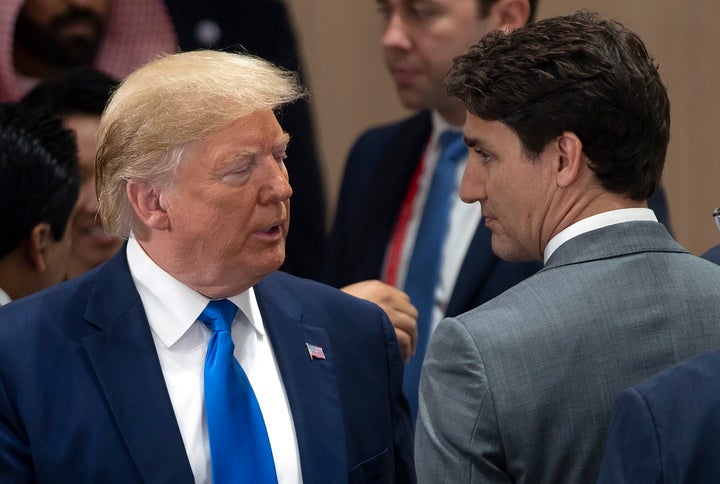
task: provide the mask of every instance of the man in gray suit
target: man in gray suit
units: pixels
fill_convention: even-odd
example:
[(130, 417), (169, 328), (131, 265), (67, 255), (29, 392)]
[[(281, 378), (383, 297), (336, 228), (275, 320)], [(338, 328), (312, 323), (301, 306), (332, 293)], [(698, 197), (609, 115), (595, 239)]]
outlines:
[(588, 483), (596, 480), (613, 400), (622, 389), (682, 359), (720, 345), (720, 267), (693, 256), (674, 241), (645, 203), (659, 185), (669, 136), (669, 100), (653, 61), (637, 34), (585, 11), (573, 15), (543, 20), (514, 31), (489, 33), (465, 55), (457, 58), (448, 79), (449, 92), (464, 101), (468, 114), (463, 134), (471, 153), (460, 188), (461, 198), (468, 203), (479, 202), (486, 225), (492, 230), (492, 249), (501, 258), (515, 261), (544, 260), (544, 269), (473, 311), (442, 321), (433, 336), (424, 363), (420, 389), (420, 409), (416, 439), (416, 462), (419, 482)]

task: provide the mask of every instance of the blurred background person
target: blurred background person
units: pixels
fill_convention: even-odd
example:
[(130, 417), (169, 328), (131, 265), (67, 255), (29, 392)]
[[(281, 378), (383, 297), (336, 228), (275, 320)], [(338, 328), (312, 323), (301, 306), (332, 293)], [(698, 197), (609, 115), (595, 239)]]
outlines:
[(161, 53), (171, 53), (177, 51), (177, 42), (170, 19), (162, 2), (155, 0), (6, 0), (0, 3), (0, 101), (17, 101), (42, 80), (60, 78), (76, 67), (90, 65), (116, 79), (122, 79), (135, 69)]
[(71, 242), (72, 213), (78, 196), (79, 181), (74, 134), (63, 127), (61, 121), (42, 111), (30, 110), (24, 106), (10, 103), (0, 103), (0, 212), (2, 219), (2, 229), (0, 233), (0, 305), (28, 295), (62, 281), (66, 274)]
[(97, 133), (102, 112), (117, 82), (104, 74), (89, 67), (76, 68), (61, 79), (44, 81), (39, 84), (23, 99), (22, 103), (32, 107), (41, 107), (62, 119), (67, 127), (76, 133), (81, 183), (77, 207), (72, 226), (72, 247), (69, 260), (67, 277), (72, 278), (89, 270), (112, 257), (122, 244), (123, 240), (106, 234), (97, 213), (98, 204), (95, 186), (95, 157), (97, 149)]
[(533, 0), (380, 0), (376, 2), (384, 21), (382, 43), (387, 67), (395, 83), (397, 94), (404, 106), (417, 113), (400, 121), (368, 130), (357, 139), (348, 155), (334, 221), (329, 240), (326, 282), (381, 305), (391, 317), (407, 361), (404, 385), (414, 416), (417, 411), (417, 388), (424, 352), (431, 333), (443, 317), (458, 315), (496, 296), (537, 271), (541, 264), (504, 262), (490, 251), (490, 232), (481, 220), (480, 211), (462, 203), (458, 196), (459, 182), (468, 153), (460, 138), (466, 112), (461, 102), (447, 95), (444, 80), (454, 57), (462, 54), (489, 30), (519, 28), (531, 20), (537, 2)]

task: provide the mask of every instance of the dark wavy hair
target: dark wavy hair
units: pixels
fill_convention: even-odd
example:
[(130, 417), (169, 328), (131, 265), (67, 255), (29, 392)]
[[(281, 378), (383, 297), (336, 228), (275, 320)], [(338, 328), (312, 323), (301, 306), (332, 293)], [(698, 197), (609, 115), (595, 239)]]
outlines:
[(583, 143), (583, 150), (599, 182), (608, 190), (638, 200), (648, 199), (655, 191), (660, 181), (668, 143), (670, 122), (668, 97), (655, 64), (638, 35), (616, 22), (601, 19), (597, 14), (580, 11), (572, 15), (541, 20), (510, 33), (492, 32), (483, 37), (467, 54), (456, 58), (447, 80), (448, 93), (461, 99), (470, 113), (484, 120), (500, 121), (515, 131), (529, 157), (536, 158), (550, 141), (564, 132), (574, 132)]
[(54, 240), (61, 240), (65, 232), (68, 220), (79, 194), (79, 180), (76, 143), (73, 132), (63, 127), (61, 120), (42, 110), (32, 109), (20, 104), (0, 103), (0, 218), (2, 227), (0, 231), (0, 258), (11, 252), (30, 234), (33, 227), (40, 223), (49, 223)]

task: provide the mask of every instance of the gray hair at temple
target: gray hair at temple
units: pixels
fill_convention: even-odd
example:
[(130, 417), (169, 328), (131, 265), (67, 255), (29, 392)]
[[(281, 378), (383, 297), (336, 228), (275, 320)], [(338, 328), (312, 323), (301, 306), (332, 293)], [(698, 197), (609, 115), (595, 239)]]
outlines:
[(96, 185), (99, 201), (99, 214), (107, 233), (121, 237), (128, 237), (133, 230), (135, 218), (133, 209), (126, 194), (127, 181), (133, 179), (145, 181), (156, 187), (169, 186), (173, 183), (184, 145), (205, 138), (236, 120), (259, 111), (275, 110), (306, 95), (295, 73), (281, 69), (260, 58), (249, 55), (216, 51), (191, 51), (167, 56), (151, 62), (129, 75), (115, 92), (102, 116), (98, 136), (98, 151), (96, 161)]

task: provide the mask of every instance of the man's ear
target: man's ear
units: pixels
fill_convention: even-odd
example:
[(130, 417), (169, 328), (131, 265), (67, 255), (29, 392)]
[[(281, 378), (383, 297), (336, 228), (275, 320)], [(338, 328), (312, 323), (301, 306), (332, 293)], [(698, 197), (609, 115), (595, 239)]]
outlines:
[(132, 179), (127, 181), (126, 188), (126, 192), (130, 202), (137, 216), (144, 225), (151, 229), (158, 230), (167, 230), (170, 226), (170, 222), (164, 201), (162, 192), (145, 181)]
[(558, 156), (557, 180), (558, 186), (565, 187), (569, 186), (577, 180), (581, 175), (586, 167), (586, 162), (581, 141), (573, 132), (564, 132), (554, 141)]
[(29, 235), (23, 243), (26, 258), (36, 272), (44, 272), (46, 269), (46, 262), (45, 258), (53, 237), (51, 228), (48, 223), (39, 223), (33, 227)]
[(522, 27), (526, 25), (530, 18), (530, 5), (528, 0), (497, 0), (490, 8), (489, 15), (495, 19), (498, 25), (498, 29), (505, 31), (511, 31)]

